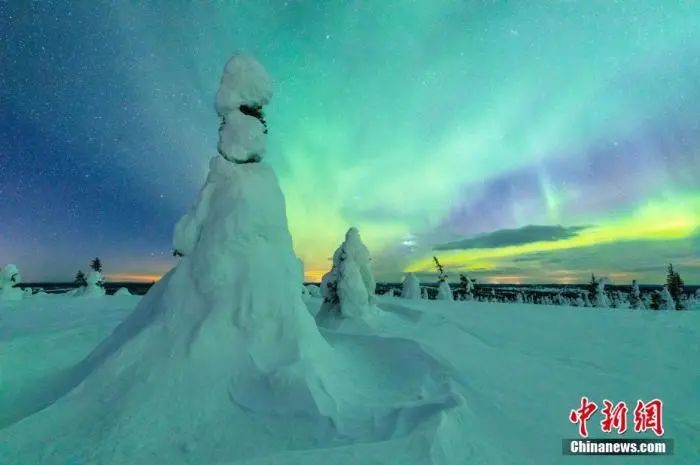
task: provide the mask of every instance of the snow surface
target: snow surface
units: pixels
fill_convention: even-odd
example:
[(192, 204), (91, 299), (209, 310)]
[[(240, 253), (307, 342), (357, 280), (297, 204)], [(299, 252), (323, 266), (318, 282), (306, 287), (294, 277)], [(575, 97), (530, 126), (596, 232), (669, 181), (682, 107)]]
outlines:
[[(293, 419), (289, 428), (276, 416), (250, 413), (203, 427), (201, 415), (187, 416), (186, 423), (171, 422), (194, 401), (200, 409), (213, 406), (207, 397), (174, 399), (167, 393), (155, 392), (144, 415), (151, 421), (137, 431), (142, 440), (132, 443), (126, 431), (110, 431), (109, 426), (125, 416), (136, 415), (124, 396), (104, 397), (106, 417), (95, 418), (88, 398), (76, 405), (93, 430), (83, 439), (92, 445), (104, 444), (81, 462), (82, 441), (64, 444), (62, 431), (54, 429), (54, 436), (36, 435), (56, 422), (45, 427), (29, 418), (7, 427), (31, 395), (50, 388), (52, 381), (85, 357), (143, 298), (135, 296), (77, 299), (60, 295), (47, 295), (17, 302), (0, 302), (0, 376), (0, 464), (118, 463), (215, 465), (228, 464), (468, 464), (698, 464), (700, 449), (697, 439), (700, 428), (700, 375), (697, 364), (700, 354), (700, 311), (666, 312), (417, 300), (378, 296), (381, 323), (373, 333), (352, 333), (322, 330), (322, 335), (355, 376), (342, 379), (346, 389), (388, 406), (401, 391), (409, 398), (422, 379), (439, 380), (438, 373), (446, 373), (461, 399), (460, 405), (407, 432), (368, 431), (365, 438), (333, 442), (302, 440), (313, 434), (314, 424)], [(576, 437), (576, 426), (568, 422), (568, 412), (577, 406), (583, 394), (600, 404), (604, 398), (631, 403), (656, 397), (663, 399), (666, 436), (675, 440), (675, 455), (666, 457), (562, 457), (560, 439)], [(613, 437), (599, 432), (598, 413), (588, 425), (592, 437)], [(287, 439), (270, 449), (269, 438), (274, 431), (287, 433)], [(203, 382), (183, 374), (180, 382), (195, 390)], [(180, 442), (184, 426), (196, 432), (188, 443)], [(308, 301), (309, 312), (316, 313), (322, 304), (319, 298)], [(145, 385), (162, 373), (140, 373)], [(106, 461), (103, 449), (109, 447), (119, 452)], [(150, 445), (161, 440), (164, 447), (156, 454)], [(630, 431), (624, 437), (646, 437)], [(445, 459), (437, 451), (452, 451)]]

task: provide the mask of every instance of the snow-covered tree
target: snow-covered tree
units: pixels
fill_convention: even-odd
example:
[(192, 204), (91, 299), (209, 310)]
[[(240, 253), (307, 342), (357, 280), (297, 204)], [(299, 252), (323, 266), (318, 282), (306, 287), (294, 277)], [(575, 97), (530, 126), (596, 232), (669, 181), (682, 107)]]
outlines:
[(659, 308), (661, 310), (676, 310), (677, 307), (672, 295), (669, 290), (665, 285), (660, 293), (661, 300)]
[(437, 295), (436, 299), (439, 300), (453, 301), (454, 300), (452, 291), (447, 281), (440, 281), (438, 285)]
[(632, 287), (629, 298), (629, 308), (634, 309), (644, 309), (647, 307), (641, 297), (641, 293), (638, 284), (636, 280), (633, 280)]
[(333, 256), (333, 264), (331, 270), (322, 277), (321, 290), (324, 300), (316, 319), (321, 323), (325, 322), (329, 317), (341, 317), (357, 319), (362, 319), (375, 312), (374, 298), (376, 283), (370, 269), (370, 255), (369, 251), (362, 241), (358, 229), (353, 227), (347, 231), (344, 241), (335, 252)]
[(461, 300), (469, 301), (473, 300), (473, 294), (474, 288), (472, 280), (467, 276), (463, 274), (460, 274), (460, 280), (457, 292)]
[(17, 287), (21, 282), (21, 276), (17, 267), (13, 264), (8, 264), (4, 267), (0, 268), (0, 300), (19, 300), (23, 298), (24, 294), (21, 288)]
[(105, 295), (106, 293), (104, 286), (104, 280), (102, 276), (101, 272), (91, 269), (88, 273), (86, 277), (86, 284), (82, 288), (78, 289), (75, 295), (79, 296), (88, 297), (100, 297)]
[(679, 274), (674, 269), (672, 264), (669, 264), (667, 274), (666, 282), (666, 286), (675, 304), (677, 310), (683, 310), (684, 294), (684, 283)]
[(610, 307), (610, 303), (605, 290), (605, 286), (607, 283), (607, 278), (602, 277), (602, 278), (595, 279), (593, 298), (593, 306), (601, 308)]
[(421, 298), (424, 300), (429, 300), (429, 296), (427, 288), (423, 287), (421, 289)]
[(421, 299), (421, 294), (420, 282), (414, 273), (407, 273), (402, 284), (402, 288), (401, 297), (407, 299)]
[(553, 299), (553, 302), (555, 305), (564, 306), (566, 305), (566, 300), (563, 295), (560, 292), (556, 294)]
[(263, 108), (269, 101), (271, 97), (272, 82), (266, 72), (258, 63), (239, 59), (231, 59), (227, 64), (216, 99), (216, 110), (222, 120), (219, 132), (218, 150), (221, 156), (231, 162), (243, 164), (262, 161), (266, 148), (267, 124), (264, 117)]

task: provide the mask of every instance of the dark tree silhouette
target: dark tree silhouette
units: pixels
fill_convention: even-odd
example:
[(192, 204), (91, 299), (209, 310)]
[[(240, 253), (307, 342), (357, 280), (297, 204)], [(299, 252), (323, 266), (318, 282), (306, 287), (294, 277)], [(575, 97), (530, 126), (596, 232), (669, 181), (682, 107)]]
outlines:
[(446, 281), (447, 277), (447, 275), (445, 272), (443, 267), (436, 256), (434, 256), (433, 259), (435, 263), (438, 273), (438, 282), (442, 282)]
[(83, 287), (87, 285), (86, 277), (82, 270), (78, 270), (78, 271), (75, 276), (74, 283), (79, 287)]
[(91, 261), (91, 262), (90, 266), (93, 270), (98, 272), (102, 272), (102, 264), (98, 256)]
[(684, 304), (683, 300), (684, 296), (684, 283), (679, 274), (674, 269), (672, 264), (669, 264), (667, 271), (666, 284), (669, 291), (675, 303), (676, 310), (682, 310)]

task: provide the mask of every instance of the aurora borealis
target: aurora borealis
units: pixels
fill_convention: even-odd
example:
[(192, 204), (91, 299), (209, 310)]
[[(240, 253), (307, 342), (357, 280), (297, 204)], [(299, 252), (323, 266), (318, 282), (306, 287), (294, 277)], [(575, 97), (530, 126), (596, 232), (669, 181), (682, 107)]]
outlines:
[(242, 50), (255, 54), (275, 78), (275, 94), (266, 115), (270, 127), (267, 161), (275, 167), (287, 200), (287, 213), (297, 254), (305, 261), (307, 280), (318, 280), (348, 226), (356, 225), (373, 254), (373, 267), (379, 280), (399, 280), (403, 271), (432, 272), (432, 256), (437, 254), (453, 275), (460, 269), (485, 282), (584, 282), (592, 272), (610, 277), (613, 283), (661, 283), (666, 263), (672, 261), (688, 283), (700, 283), (700, 6), (694, 2), (502, 2), (426, 1), (326, 2), (281, 0), (225, 2), (212, 4), (101, 2), (14, 2), (0, 5), (0, 260), (17, 264), (27, 280), (68, 280), (95, 255), (102, 257), (109, 279), (149, 279), (164, 273), (175, 261), (170, 255), (172, 226), (194, 201), (216, 147), (218, 121), (212, 105), (221, 70), (231, 51)]

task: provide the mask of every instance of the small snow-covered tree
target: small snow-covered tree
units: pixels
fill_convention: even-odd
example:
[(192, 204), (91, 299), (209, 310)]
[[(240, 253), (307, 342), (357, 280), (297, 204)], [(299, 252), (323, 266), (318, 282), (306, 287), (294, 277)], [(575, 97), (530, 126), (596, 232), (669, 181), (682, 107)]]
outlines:
[(595, 280), (595, 285), (594, 287), (595, 291), (593, 295), (593, 306), (601, 308), (610, 307), (610, 302), (605, 292), (605, 286), (607, 282), (607, 278), (599, 278)]
[(429, 300), (429, 295), (427, 289), (428, 288), (422, 287), (421, 290), (421, 298), (424, 300)]
[(407, 273), (402, 284), (402, 288), (401, 297), (407, 299), (421, 299), (421, 294), (420, 282), (414, 273)]
[(676, 302), (674, 300), (672, 295), (669, 290), (667, 286), (664, 286), (660, 294), (661, 300), (660, 306), (659, 310), (677, 310)]
[(636, 280), (633, 280), (632, 287), (629, 298), (629, 308), (634, 309), (645, 309), (646, 307), (644, 302), (641, 297), (640, 289)]
[(83, 296), (88, 297), (98, 297), (103, 296), (107, 293), (104, 288), (104, 281), (101, 272), (91, 269), (88, 273), (86, 277), (86, 284), (83, 288), (79, 289), (75, 295)]
[(322, 277), (321, 292), (324, 299), (319, 315), (322, 319), (332, 315), (354, 318), (360, 318), (370, 313), (374, 308), (374, 298), (376, 283), (369, 267), (370, 261), (369, 251), (362, 241), (358, 229), (353, 227), (346, 232), (345, 240), (333, 255), (333, 265), (330, 271)]
[(19, 300), (23, 298), (24, 294), (23, 291), (16, 286), (21, 283), (21, 276), (17, 267), (13, 264), (9, 264), (4, 267), (0, 268), (0, 300)]
[(474, 289), (472, 281), (469, 277), (463, 274), (460, 274), (460, 281), (458, 287), (458, 294), (461, 300), (469, 301), (473, 300), (473, 291)]
[(445, 280), (439, 282), (438, 287), (436, 300), (440, 300), (453, 301), (454, 299), (453, 294), (450, 287), (448, 282)]

